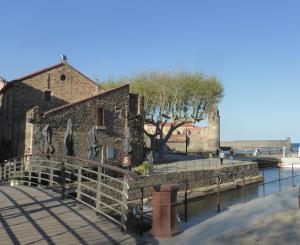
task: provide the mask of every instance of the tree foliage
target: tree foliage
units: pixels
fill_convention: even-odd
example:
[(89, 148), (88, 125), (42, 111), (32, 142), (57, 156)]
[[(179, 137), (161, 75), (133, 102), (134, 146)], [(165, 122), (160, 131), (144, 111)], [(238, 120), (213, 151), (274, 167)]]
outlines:
[[(200, 73), (178, 72), (174, 73), (164, 72), (146, 72), (135, 75), (128, 79), (110, 80), (101, 85), (107, 89), (126, 83), (130, 83), (130, 88), (131, 92), (143, 95), (144, 99), (145, 123), (153, 124), (156, 128), (155, 134), (150, 134), (149, 132), (145, 132), (149, 137), (154, 138), (158, 136), (165, 143), (167, 142), (175, 129), (187, 122), (195, 123), (205, 119), (211, 107), (219, 103), (223, 97), (223, 86), (219, 79), (213, 76), (208, 77)], [(163, 135), (163, 128), (168, 121), (171, 125), (169, 132), (165, 135)]]

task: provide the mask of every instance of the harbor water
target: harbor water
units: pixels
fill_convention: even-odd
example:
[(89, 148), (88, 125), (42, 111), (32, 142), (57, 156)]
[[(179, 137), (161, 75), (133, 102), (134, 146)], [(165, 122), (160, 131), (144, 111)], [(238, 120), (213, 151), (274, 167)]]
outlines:
[[(276, 192), (283, 191), (288, 188), (290, 188), (294, 185), (300, 185), (300, 169), (295, 167), (292, 171), (292, 168), (268, 168), (266, 169), (261, 169), (260, 172), (264, 177), (264, 182), (254, 184), (246, 186), (244, 191), (242, 188), (221, 192), (220, 195), (221, 211), (226, 210), (229, 206), (240, 203), (247, 202), (254, 199), (269, 195)], [(198, 199), (188, 200), (188, 219), (200, 215), (212, 214), (217, 212), (217, 195), (215, 194), (210, 196), (202, 197)], [(184, 212), (184, 206), (180, 205), (178, 208), (178, 212), (183, 219)], [(296, 177), (291, 178), (292, 174)]]

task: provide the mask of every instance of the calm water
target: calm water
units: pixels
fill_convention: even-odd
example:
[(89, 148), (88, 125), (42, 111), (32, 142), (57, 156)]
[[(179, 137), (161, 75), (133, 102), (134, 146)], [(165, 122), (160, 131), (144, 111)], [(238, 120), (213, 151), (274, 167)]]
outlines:
[[(286, 178), (292, 175), (292, 169), (269, 168), (269, 169), (260, 170), (261, 174), (265, 176), (265, 195), (269, 195), (276, 192), (282, 191), (292, 186), (292, 178), (278, 181), (279, 177), (282, 178)], [(196, 215), (216, 212), (217, 208), (217, 203), (216, 194), (211, 197), (205, 198), (206, 199), (190, 200), (188, 203), (188, 219)], [(220, 197), (221, 201), (221, 210), (224, 210), (231, 205), (237, 204), (243, 202), (243, 189), (239, 188), (221, 193)], [(261, 184), (255, 184), (245, 187), (245, 202), (259, 197), (263, 197), (264, 190), (262, 182)], [(294, 184), (300, 184), (300, 173), (300, 169), (294, 169), (294, 175), (299, 175), (299, 176), (294, 177)], [(178, 210), (181, 217), (183, 217), (183, 213), (184, 207), (179, 205)], [(266, 182), (276, 181), (271, 183)]]
[[(270, 151), (273, 153), (282, 153), (283, 149), (282, 147), (278, 148), (275, 148), (266, 147), (262, 148), (259, 148), (260, 152), (263, 153), (268, 153)], [(300, 146), (300, 143), (292, 143), (291, 146), (290, 150), (294, 152), (297, 152)], [(244, 153), (253, 154), (254, 150), (237, 150), (234, 152), (239, 153)]]

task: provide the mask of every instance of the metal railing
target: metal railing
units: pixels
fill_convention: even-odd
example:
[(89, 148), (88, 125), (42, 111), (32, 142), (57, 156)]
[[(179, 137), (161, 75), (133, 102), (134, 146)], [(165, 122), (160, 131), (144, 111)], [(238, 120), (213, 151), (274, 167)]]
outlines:
[(129, 186), (128, 182), (131, 180), (136, 180), (137, 176), (132, 172), (113, 166), (93, 161), (85, 160), (73, 157), (56, 155), (28, 155), (5, 161), (0, 167), (0, 179), (2, 183), (13, 185), (20, 184), (30, 186), (46, 186), (56, 191), (60, 191), (63, 199), (67, 196), (75, 199), (80, 203), (84, 204), (103, 216), (119, 225), (122, 231), (126, 231), (127, 212), (128, 208), (127, 203)]
[[(174, 206), (181, 207), (180, 217), (181, 216), (180, 222), (187, 222), (189, 218), (189, 213), (190, 205), (195, 208), (195, 202), (208, 201), (209, 210), (203, 211), (202, 214), (206, 213), (215, 212), (219, 213), (221, 210), (226, 208), (231, 205), (239, 203), (246, 203), (250, 195), (254, 198), (263, 197), (267, 196), (266, 186), (278, 183), (278, 192), (282, 191), (283, 181), (287, 180), (291, 180), (291, 186), (295, 187), (297, 183), (300, 184), (300, 172), (296, 172), (293, 163), (291, 166), (291, 175), (283, 175), (281, 168), (267, 168), (260, 170), (264, 179), (262, 182), (250, 184), (245, 171), (237, 180), (238, 186), (235, 190), (240, 193), (236, 200), (231, 201), (227, 204), (223, 203), (222, 194), (234, 190), (222, 190), (221, 185), (222, 176), (218, 175), (211, 177), (216, 179), (216, 188), (212, 193), (199, 197), (195, 197), (191, 199), (188, 198), (188, 193), (192, 189), (188, 180), (178, 181), (175, 180), (170, 182), (179, 185), (179, 191), (177, 195), (178, 202), (171, 204)], [(147, 213), (152, 212), (151, 207), (149, 212), (145, 210), (145, 200), (148, 199), (149, 203), (148, 205), (151, 206), (151, 199), (149, 190), (153, 185), (144, 186), (131, 189), (128, 191), (135, 191), (139, 190), (140, 197), (137, 203), (134, 203), (139, 210), (139, 231), (142, 236), (144, 227), (144, 220)], [(265, 171), (268, 169), (272, 169), (277, 172), (277, 176), (268, 181), (265, 180)], [(260, 196), (256, 191), (253, 196), (253, 187), (262, 192)], [(268, 194), (276, 192), (274, 191)]]

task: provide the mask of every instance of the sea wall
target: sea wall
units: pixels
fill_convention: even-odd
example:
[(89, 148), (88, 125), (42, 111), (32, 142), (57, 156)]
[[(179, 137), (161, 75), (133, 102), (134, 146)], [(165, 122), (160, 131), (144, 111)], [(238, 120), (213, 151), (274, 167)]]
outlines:
[(291, 143), (290, 139), (289, 138), (285, 140), (278, 140), (254, 141), (222, 141), (221, 143), (221, 147), (231, 147), (235, 149), (248, 150), (253, 150), (259, 148), (275, 148), (290, 147)]
[[(221, 189), (234, 188), (243, 184), (243, 183), (248, 184), (261, 181), (262, 177), (259, 172), (257, 163), (249, 163), (243, 164), (232, 165), (217, 169), (192, 171), (194, 170), (186, 171), (176, 172), (156, 174), (148, 176), (140, 176), (137, 181), (131, 181), (129, 184), (130, 187), (129, 192), (129, 200), (133, 200), (141, 198), (141, 186), (151, 186), (164, 183), (175, 183), (179, 185), (181, 191), (185, 190), (185, 184), (190, 191), (196, 190), (201, 193), (199, 195), (212, 192), (216, 189), (217, 185), (217, 176), (219, 176), (221, 181)], [(144, 196), (146, 197), (151, 195), (151, 188), (147, 187), (144, 190)]]

